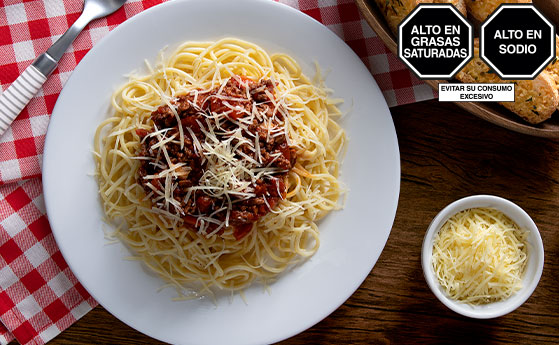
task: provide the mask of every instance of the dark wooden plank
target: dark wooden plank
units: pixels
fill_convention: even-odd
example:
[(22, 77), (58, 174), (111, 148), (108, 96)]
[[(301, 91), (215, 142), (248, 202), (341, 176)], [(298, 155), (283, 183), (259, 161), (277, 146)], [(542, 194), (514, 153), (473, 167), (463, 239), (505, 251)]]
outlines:
[[(393, 108), (392, 112), (398, 134), (402, 161), (402, 180), (400, 201), (393, 230), (378, 263), (358, 291), (342, 306), (326, 319), (307, 331), (283, 342), (284, 344), (341, 343), (404, 344), (410, 343), (453, 344), (487, 343), (494, 344), (540, 344), (559, 343), (559, 285), (556, 280), (559, 269), (559, 238), (556, 227), (559, 203), (559, 141), (531, 137), (506, 130), (476, 118), (452, 104), (431, 101)], [(420, 264), (421, 244), (426, 229), (432, 218), (447, 204), (461, 197), (482, 193), (499, 195), (516, 202), (534, 218), (541, 231), (546, 252), (544, 272), (538, 288), (529, 300), (513, 313), (494, 320), (474, 320), (463, 317), (450, 311), (435, 298), (425, 283)], [(158, 344), (158, 342), (139, 333), (120, 322), (99, 306), (53, 340), (51, 344)]]

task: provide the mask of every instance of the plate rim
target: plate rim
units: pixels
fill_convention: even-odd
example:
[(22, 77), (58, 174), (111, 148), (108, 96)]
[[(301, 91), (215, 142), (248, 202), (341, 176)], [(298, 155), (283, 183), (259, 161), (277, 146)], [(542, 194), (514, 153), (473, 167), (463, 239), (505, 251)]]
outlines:
[[(306, 323), (286, 336), (282, 336), (266, 339), (274, 342), (289, 338), (306, 330), (319, 322), (341, 306), (359, 287), (368, 276), (383, 251), (389, 237), (395, 219), (399, 198), (401, 183), (401, 167), (398, 140), (393, 121), (391, 121), (396, 158), (394, 159), (397, 172), (395, 197), (391, 206), (390, 226), (382, 247), (375, 260), (370, 263), (369, 273), (359, 281), (355, 281), (354, 285), (348, 295), (340, 299), (340, 303), (333, 305), (330, 312)], [(117, 33), (125, 30), (137, 20), (146, 16), (152, 16), (151, 12), (160, 11), (167, 7), (178, 6), (182, 3), (196, 2), (202, 0), (175, 0), (156, 5), (130, 18), (110, 32), (104, 37), (87, 53), (82, 62), (95, 58), (96, 51)], [(105, 304), (96, 297), (96, 293), (91, 291), (82, 281), (82, 272), (74, 267), (72, 260), (68, 260), (67, 253), (60, 244), (62, 240), (58, 239), (61, 234), (52, 227), (54, 237), (59, 247), (60, 251), (74, 275), (93, 298), (115, 317), (132, 328), (151, 337), (165, 341), (169, 341), (137, 327), (129, 320), (117, 315), (111, 306)], [(43, 171), (47, 171), (49, 164), (47, 149), (53, 139), (50, 129), (50, 125), (61, 107), (58, 100), (64, 100), (68, 87), (72, 87), (75, 79), (74, 75), (80, 72), (85, 64), (80, 63), (69, 78), (59, 96), (53, 111), (45, 140), (45, 150), (43, 166)], [(259, 0), (252, 1), (266, 3), (267, 6), (277, 6), (297, 16), (320, 26), (323, 31), (346, 46), (350, 50), (349, 46), (330, 30), (313, 18), (287, 5), (273, 1)], [(47, 174), (43, 173), (42, 180), (45, 191), (45, 206), (48, 214), (52, 203), (48, 201), (52, 194), (46, 192), (50, 187)], [(374, 82), (374, 86), (382, 93), (370, 74), (369, 76)], [(384, 104), (389, 114), (391, 114), (385, 102)], [(243, 1), (247, 4), (251, 1)]]

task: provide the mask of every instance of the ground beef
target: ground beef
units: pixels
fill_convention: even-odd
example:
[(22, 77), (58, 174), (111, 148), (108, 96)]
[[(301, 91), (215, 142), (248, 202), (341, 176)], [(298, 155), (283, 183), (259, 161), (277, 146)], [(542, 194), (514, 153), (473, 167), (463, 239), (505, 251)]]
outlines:
[[(173, 110), (167, 105), (160, 107), (151, 114), (154, 127), (152, 131), (138, 130), (137, 133), (143, 140), (137, 156), (149, 158), (140, 160), (141, 164), (138, 173), (138, 182), (151, 196), (154, 206), (179, 213), (188, 226), (196, 231), (202, 228), (206, 233), (216, 229), (228, 219), (229, 225), (233, 227), (236, 238), (240, 239), (248, 233), (256, 221), (269, 212), (286, 195), (285, 177), (296, 161), (295, 149), (289, 146), (283, 127), (285, 109), (274, 104), (274, 83), (270, 80), (261, 80), (257, 82), (241, 76), (234, 76), (222, 85), (208, 92), (193, 93), (180, 97), (172, 102), (180, 120), (180, 125)], [(203, 143), (208, 139), (206, 133), (212, 128), (218, 141), (228, 140), (232, 132), (236, 131), (239, 137), (233, 138), (232, 145), (239, 144), (233, 159), (247, 161), (246, 156), (262, 162), (255, 166), (252, 162), (252, 168), (275, 168), (275, 172), (254, 180), (245, 179), (246, 187), (244, 192), (251, 196), (229, 194), (230, 204), (226, 196), (217, 197), (206, 190), (195, 189), (189, 193), (190, 188), (202, 186), (201, 180), (208, 168), (207, 152), (201, 153), (195, 146), (195, 139), (190, 133), (189, 128), (199, 142)], [(157, 174), (170, 168), (162, 149), (155, 147), (161, 140), (153, 132), (167, 130), (162, 134), (166, 138), (176, 135), (174, 140), (164, 145), (172, 165), (186, 163), (174, 171), (177, 173), (171, 179), (175, 204), (166, 203), (160, 196), (165, 190), (166, 179)], [(183, 127), (185, 147), (181, 148), (179, 137), (179, 125)], [(258, 138), (260, 150), (259, 156), (255, 153), (254, 137)], [(225, 115), (218, 121), (207, 115), (213, 113)], [(207, 225), (199, 220), (209, 217), (216, 221)], [(244, 138), (251, 143), (240, 143)], [(253, 109), (257, 110), (258, 114), (254, 115)]]

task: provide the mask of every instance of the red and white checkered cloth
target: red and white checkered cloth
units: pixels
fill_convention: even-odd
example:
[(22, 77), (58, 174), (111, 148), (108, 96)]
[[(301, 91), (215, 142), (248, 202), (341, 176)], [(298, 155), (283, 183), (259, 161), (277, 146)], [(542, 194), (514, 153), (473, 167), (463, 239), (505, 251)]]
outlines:
[[(0, 344), (6, 344), (15, 338), (22, 344), (44, 344), (62, 331), (98, 304), (82, 287), (67, 266), (53, 238), (46, 216), (40, 179), (44, 140), (50, 115), (61, 89), (72, 71), (90, 48), (116, 26), (132, 16), (165, 0), (129, 0), (124, 7), (108, 17), (91, 23), (62, 58), (58, 67), (37, 95), (13, 123), (11, 128), (0, 139)], [(434, 98), (432, 89), (414, 77), (395, 56), (391, 54), (359, 14), (353, 0), (278, 0), (315, 18), (344, 39), (370, 69), (390, 106), (399, 105)], [(0, 0), (0, 82), (2, 90), (6, 89), (33, 60), (47, 49), (78, 17), (83, 3), (76, 0)]]
[(2, 216), (0, 236), (0, 319), (9, 332), (4, 328), (1, 341), (10, 341), (13, 334), (21, 344), (41, 344), (51, 339), (98, 304), (80, 284), (69, 269), (56, 244), (46, 216), (40, 179), (31, 179), (4, 186), (0, 189), (0, 212)]

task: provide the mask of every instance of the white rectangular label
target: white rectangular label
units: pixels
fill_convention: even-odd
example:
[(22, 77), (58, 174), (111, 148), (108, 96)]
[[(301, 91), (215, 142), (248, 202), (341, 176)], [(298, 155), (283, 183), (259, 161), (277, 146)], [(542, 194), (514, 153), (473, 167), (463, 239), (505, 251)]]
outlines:
[(515, 83), (499, 83), (495, 84), (483, 83), (439, 83), (439, 101), (444, 102), (515, 102)]

